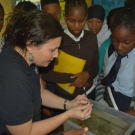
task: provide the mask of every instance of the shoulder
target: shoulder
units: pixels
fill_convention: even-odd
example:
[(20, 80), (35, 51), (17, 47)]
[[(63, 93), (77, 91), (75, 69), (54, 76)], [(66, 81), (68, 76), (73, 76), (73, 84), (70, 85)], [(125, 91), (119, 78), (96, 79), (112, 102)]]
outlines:
[(84, 30), (84, 37), (97, 38), (96, 35), (91, 32), (87, 30)]

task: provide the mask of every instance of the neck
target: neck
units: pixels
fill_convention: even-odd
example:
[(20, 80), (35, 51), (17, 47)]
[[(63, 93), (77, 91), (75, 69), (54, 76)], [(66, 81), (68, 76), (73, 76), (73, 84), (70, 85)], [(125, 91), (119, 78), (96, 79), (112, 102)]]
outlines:
[(17, 47), (15, 47), (14, 50), (20, 54), (26, 61), (29, 66), (33, 63), (29, 60), (30, 53), (29, 55), (29, 52), (26, 50), (22, 50), (21, 48)]

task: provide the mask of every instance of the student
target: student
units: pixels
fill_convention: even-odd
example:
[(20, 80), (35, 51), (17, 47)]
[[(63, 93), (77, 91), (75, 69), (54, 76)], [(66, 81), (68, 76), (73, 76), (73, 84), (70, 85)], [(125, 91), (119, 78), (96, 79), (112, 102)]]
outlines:
[[(47, 67), (50, 62), (55, 58), (58, 57), (58, 49), (60, 45), (61, 40), (61, 36), (63, 31), (58, 21), (53, 17), (43, 12), (38, 10), (34, 10), (28, 13), (24, 13), (23, 11), (16, 11), (9, 15), (9, 20), (5, 31), (3, 36), (5, 43), (4, 48), (0, 55), (0, 104), (0, 134), (5, 132), (9, 135), (11, 134), (16, 135), (28, 135), (33, 134), (40, 135), (47, 134), (56, 128), (68, 119), (71, 118), (84, 119), (90, 117), (91, 109), (92, 109), (90, 104), (88, 104), (88, 98), (81, 96), (76, 97), (73, 101), (68, 101), (63, 98), (57, 96), (45, 89), (44, 88), (42, 81), (39, 77), (38, 70), (37, 66)], [(40, 121), (40, 110), (41, 104), (49, 107), (63, 109), (67, 110), (66, 112), (60, 115), (53, 117), (49, 119)], [(80, 135), (86, 134), (86, 130), (73, 130), (61, 133), (61, 135), (69, 135), (73, 134)]]
[(60, 21), (61, 17), (61, 10), (59, 0), (40, 0), (41, 6), (42, 11), (44, 11), (52, 15), (59, 21)]
[[(97, 75), (98, 65), (98, 51), (97, 40), (95, 34), (92, 33), (83, 29), (86, 21), (87, 15), (87, 5), (85, 1), (86, 0), (68, 0), (65, 5), (65, 20), (67, 24), (67, 29), (65, 29), (62, 36), (62, 40), (61, 44), (60, 49), (61, 50), (73, 56), (86, 60), (86, 63), (84, 67), (83, 71), (75, 75), (71, 73), (67, 74), (68, 73), (61, 73), (52, 71), (53, 69), (43, 74), (42, 75), (43, 80), (51, 81), (55, 83), (70, 83), (76, 88), (73, 94), (69, 94), (69, 93), (65, 91), (56, 84), (56, 94), (57, 94), (62, 97), (69, 99), (73, 99), (75, 97), (79, 94), (84, 94), (84, 90), (83, 87), (86, 87), (86, 91), (87, 91), (92, 87), (93, 83), (93, 78)], [(95, 96), (95, 92), (93, 90), (88, 96), (89, 98), (94, 100)]]
[[(1, 3), (0, 4), (0, 33), (3, 27), (4, 19), (4, 9)], [(1, 37), (0, 39), (0, 53), (1, 51), (2, 45), (1, 41)]]
[[(110, 34), (109, 38), (106, 39), (101, 45), (99, 49), (99, 74), (100, 74), (103, 67), (104, 59), (105, 54), (108, 47), (109, 46), (111, 45), (111, 41), (112, 37)], [(107, 21), (108, 29), (112, 30), (111, 29), (111, 27), (113, 23), (114, 18), (120, 8), (114, 8), (116, 9), (112, 9), (109, 13), (107, 17)]]
[(89, 7), (87, 11), (88, 14), (87, 19), (87, 25), (86, 25), (87, 27), (85, 29), (90, 31), (96, 35), (97, 35), (98, 45), (99, 48), (100, 46), (110, 35), (111, 34), (109, 28), (108, 30), (108, 26), (104, 22), (105, 15), (105, 11), (104, 8), (100, 5), (93, 5)]
[(112, 49), (111, 54), (110, 51), (110, 46), (106, 53), (104, 63), (104, 67), (103, 74), (100, 74), (99, 82), (96, 91), (96, 101), (97, 101), (110, 106), (121, 111), (128, 113), (134, 116), (135, 116), (134, 106), (135, 108), (134, 99), (134, 82), (135, 62), (135, 17), (134, 10), (135, 8), (121, 8), (116, 15), (114, 21), (112, 25), (112, 42), (114, 50)]

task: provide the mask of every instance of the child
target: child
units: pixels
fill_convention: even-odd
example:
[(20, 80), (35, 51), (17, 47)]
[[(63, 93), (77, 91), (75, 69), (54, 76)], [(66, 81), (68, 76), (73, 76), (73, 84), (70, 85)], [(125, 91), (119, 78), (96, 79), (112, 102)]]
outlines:
[(42, 11), (44, 11), (52, 15), (59, 21), (60, 21), (61, 17), (61, 10), (59, 0), (40, 0), (41, 6)]
[(104, 69), (103, 74), (100, 74), (99, 82), (97, 87), (96, 90), (96, 101), (97, 101), (115, 108), (121, 111), (126, 112), (130, 114), (135, 116), (135, 112), (134, 109), (135, 105), (134, 100), (134, 82), (135, 62), (135, 19), (134, 8), (121, 8), (115, 17), (114, 21), (112, 25), (112, 42), (114, 49), (109, 53), (110, 48), (107, 51), (105, 56)]
[[(87, 16), (87, 5), (85, 1), (86, 0), (68, 0), (65, 5), (65, 20), (67, 24), (67, 29), (64, 30), (62, 42), (60, 48), (63, 51), (73, 56), (86, 60), (86, 63), (84, 68), (82, 72), (74, 75), (73, 74), (61, 73), (55, 72), (51, 70), (44, 74), (42, 74), (42, 78), (46, 81), (51, 81), (57, 83), (72, 83), (70, 84), (76, 87), (74, 94), (70, 94), (62, 89), (56, 84), (56, 94), (62, 97), (64, 97), (68, 99), (73, 99), (76, 95), (80, 94), (84, 94), (84, 90), (83, 87), (86, 87), (86, 91), (87, 91), (92, 87), (93, 83), (93, 78), (97, 75), (98, 65), (98, 49), (96, 36), (92, 33), (85, 30), (84, 29), (83, 31)], [(94, 99), (95, 97), (95, 93), (94, 91), (87, 95), (90, 99)]]
[(87, 11), (88, 15), (87, 18), (87, 22), (88, 30), (97, 35), (98, 42), (98, 46), (99, 48), (101, 44), (109, 37), (111, 33), (110, 34), (110, 30), (108, 30), (108, 26), (106, 24), (105, 22), (104, 24), (105, 12), (104, 8), (100, 5), (93, 5), (89, 7)]
[[(2, 5), (1, 4), (0, 2), (0, 33), (3, 27), (4, 17), (4, 9)], [(1, 41), (1, 37), (0, 39), (0, 53), (1, 51), (2, 46)]]
[[(111, 34), (101, 45), (99, 49), (99, 74), (100, 74), (103, 67), (104, 59), (105, 54), (108, 47), (109, 46), (111, 45), (111, 36), (112, 38)], [(114, 8), (116, 9), (112, 9), (109, 13), (107, 17), (107, 21), (108, 29), (112, 30), (111, 29), (111, 27), (115, 16), (120, 8)]]

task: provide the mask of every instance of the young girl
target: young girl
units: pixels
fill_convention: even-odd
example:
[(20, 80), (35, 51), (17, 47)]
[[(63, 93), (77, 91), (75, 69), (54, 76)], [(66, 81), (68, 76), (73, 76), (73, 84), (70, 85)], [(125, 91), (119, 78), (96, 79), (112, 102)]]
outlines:
[[(114, 21), (112, 25), (112, 43), (114, 48), (109, 57), (109, 48), (107, 51), (105, 56), (104, 69), (103, 74), (100, 74), (99, 82), (96, 91), (96, 100), (112, 107), (121, 111), (123, 111), (135, 116), (135, 112), (134, 107), (135, 107), (134, 98), (134, 82), (135, 62), (135, 19), (134, 8), (123, 8), (121, 9), (120, 9), (115, 17)], [(115, 71), (114, 69), (115, 66)]]
[[(85, 1), (86, 0), (68, 0), (65, 5), (65, 20), (67, 24), (67, 29), (64, 30), (61, 44), (60, 49), (66, 53), (76, 57), (79, 58), (86, 60), (86, 63), (84, 67), (83, 71), (75, 75), (71, 73), (70, 74), (64, 73), (55, 72), (51, 70), (44, 74), (42, 76), (45, 81), (51, 81), (57, 83), (70, 83), (76, 88), (73, 94), (69, 94), (69, 93), (65, 91), (56, 84), (56, 92), (59, 96), (64, 97), (68, 99), (73, 99), (76, 95), (80, 94), (84, 94), (84, 90), (83, 88), (84, 86), (87, 92), (92, 86), (93, 84), (93, 78), (97, 75), (98, 67), (98, 47), (97, 42), (96, 35), (88, 31), (84, 30), (83, 31), (87, 16), (87, 5)], [(94, 91), (87, 95), (90, 99), (94, 99), (95, 97), (95, 93)]]

